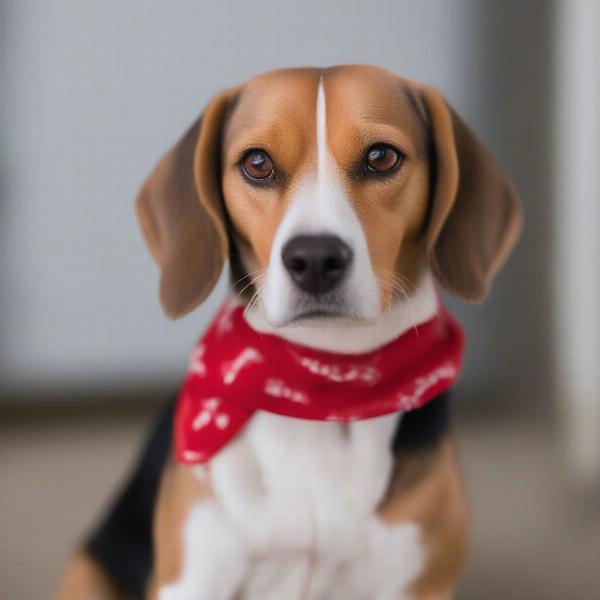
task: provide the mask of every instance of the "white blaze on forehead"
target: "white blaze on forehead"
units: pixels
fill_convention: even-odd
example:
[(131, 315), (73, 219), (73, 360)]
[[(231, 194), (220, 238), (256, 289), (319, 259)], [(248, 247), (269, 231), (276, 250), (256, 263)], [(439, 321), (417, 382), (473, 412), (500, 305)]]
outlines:
[(321, 77), (319, 81), (317, 96), (317, 112), (316, 117), (317, 133), (316, 137), (317, 141), (317, 175), (320, 180), (327, 168), (327, 149), (326, 140), (327, 136), (326, 125), (326, 114), (325, 93), (323, 83), (323, 77)]
[(356, 244), (360, 245), (358, 238), (363, 237), (361, 225), (355, 212), (344, 191), (339, 171), (334, 159), (329, 150), (327, 142), (327, 108), (323, 77), (321, 77), (318, 84), (316, 108), (316, 145), (317, 157), (315, 178), (311, 186), (311, 207), (313, 216), (311, 226), (315, 227), (318, 233), (328, 233), (337, 234), (353, 248)]

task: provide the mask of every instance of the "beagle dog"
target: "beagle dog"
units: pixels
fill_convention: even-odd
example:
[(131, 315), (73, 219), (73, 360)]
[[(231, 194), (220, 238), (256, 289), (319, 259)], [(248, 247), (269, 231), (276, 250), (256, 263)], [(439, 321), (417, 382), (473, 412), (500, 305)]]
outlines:
[[(178, 143), (162, 159), (141, 189), (136, 205), (144, 237), (161, 270), (160, 297), (166, 314), (175, 319), (193, 310), (209, 295), (229, 258), (234, 289), (248, 326), (254, 331), (323, 352), (360, 355), (380, 348), (434, 317), (440, 304), (435, 284), (468, 301), (481, 302), (517, 239), (522, 216), (513, 188), (490, 155), (438, 91), (369, 65), (276, 70), (217, 95)], [(181, 464), (167, 451), (153, 508), (151, 569), (144, 594), (159, 600), (341, 599), (345, 600), (450, 599), (467, 549), (465, 498), (447, 422), (447, 397), (443, 394), (422, 408), (405, 414), (397, 412), (363, 420), (322, 422), (258, 411), (235, 439), (204, 464)], [(121, 598), (118, 575), (88, 549), (73, 560), (59, 590), (59, 598)]]

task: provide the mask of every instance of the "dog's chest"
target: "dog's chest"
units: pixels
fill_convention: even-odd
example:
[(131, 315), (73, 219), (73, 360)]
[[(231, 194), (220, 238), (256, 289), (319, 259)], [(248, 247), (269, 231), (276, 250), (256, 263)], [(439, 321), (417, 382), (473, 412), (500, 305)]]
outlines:
[(212, 478), (218, 496), (247, 533), (257, 549), (277, 547), (297, 547), (324, 548), (341, 542), (355, 533), (354, 529), (373, 513), (386, 488), (392, 464), (390, 440), (398, 415), (383, 418), (343, 424), (292, 419), (259, 412), (235, 442), (213, 461), (211, 468)]
[(375, 513), (388, 485), (392, 468), (391, 439), (398, 421), (398, 415), (347, 423), (312, 422), (261, 413), (256, 415), (241, 436), (211, 463), (211, 479), (218, 499), (227, 515), (242, 532), (250, 563), (243, 598), (297, 597), (312, 598), (376, 598), (375, 590), (392, 590), (396, 598), (421, 567), (422, 559), (418, 527), (409, 523), (390, 528), (379, 521)]

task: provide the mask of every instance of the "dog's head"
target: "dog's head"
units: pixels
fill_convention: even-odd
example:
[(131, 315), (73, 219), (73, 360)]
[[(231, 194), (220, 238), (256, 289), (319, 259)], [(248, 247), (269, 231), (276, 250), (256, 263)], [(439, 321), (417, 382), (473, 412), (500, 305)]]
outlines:
[(268, 321), (275, 326), (322, 316), (369, 321), (388, 309), (395, 299), (412, 292), (421, 271), (429, 266), (442, 286), (461, 298), (479, 302), (487, 296), (494, 275), (512, 250), (522, 219), (514, 190), (484, 147), (436, 90), (398, 77), (377, 67), (346, 66), (323, 69), (290, 69), (266, 73), (212, 99), (202, 115), (157, 166), (140, 191), (136, 206), (145, 238), (162, 271), (161, 300), (167, 315), (176, 318), (194, 309), (212, 290), (228, 257), (234, 259), (236, 285), (254, 290)]

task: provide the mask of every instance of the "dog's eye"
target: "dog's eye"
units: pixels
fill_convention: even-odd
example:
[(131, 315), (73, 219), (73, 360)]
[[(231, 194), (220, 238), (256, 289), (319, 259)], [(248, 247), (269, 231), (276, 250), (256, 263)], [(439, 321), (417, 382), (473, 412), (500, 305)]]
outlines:
[(401, 163), (403, 159), (403, 155), (393, 147), (385, 144), (377, 144), (369, 148), (366, 155), (366, 170), (377, 173), (385, 173), (391, 171)]
[(264, 181), (270, 179), (274, 174), (274, 170), (272, 161), (266, 152), (259, 150), (250, 150), (245, 156), (242, 161), (243, 172), (247, 178), (253, 181)]

